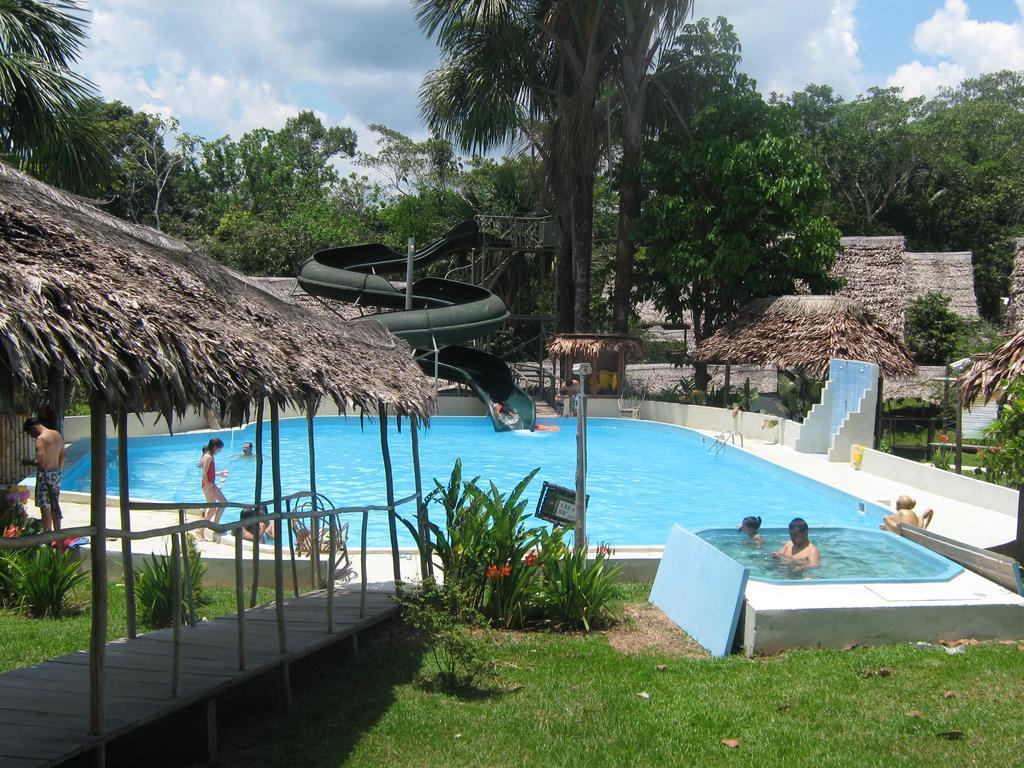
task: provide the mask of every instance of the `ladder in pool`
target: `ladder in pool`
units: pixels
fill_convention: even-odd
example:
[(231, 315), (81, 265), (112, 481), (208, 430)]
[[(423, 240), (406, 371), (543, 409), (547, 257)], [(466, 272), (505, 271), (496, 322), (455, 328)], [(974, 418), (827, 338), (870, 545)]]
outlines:
[(725, 445), (730, 442), (735, 444), (738, 437), (740, 446), (743, 447), (743, 437), (741, 433), (737, 431), (728, 430), (722, 432), (715, 436), (711, 445), (708, 449), (709, 453), (716, 455), (720, 452)]

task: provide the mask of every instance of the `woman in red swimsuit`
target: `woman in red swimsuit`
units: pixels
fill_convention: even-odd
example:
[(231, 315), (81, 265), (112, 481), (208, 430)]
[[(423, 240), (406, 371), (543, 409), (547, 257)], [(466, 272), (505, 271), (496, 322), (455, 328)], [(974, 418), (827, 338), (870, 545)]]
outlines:
[[(227, 470), (219, 472), (216, 470), (215, 457), (223, 448), (223, 440), (214, 437), (204, 448), (202, 457), (199, 464), (201, 471), (201, 483), (203, 492), (207, 502), (211, 504), (219, 504), (226, 503), (226, 499), (221, 490), (216, 484), (217, 477), (225, 478), (228, 474)], [(223, 507), (211, 506), (204, 515), (204, 519), (217, 523), (223, 513)], [(198, 529), (196, 533), (197, 538), (205, 540), (205, 529)]]

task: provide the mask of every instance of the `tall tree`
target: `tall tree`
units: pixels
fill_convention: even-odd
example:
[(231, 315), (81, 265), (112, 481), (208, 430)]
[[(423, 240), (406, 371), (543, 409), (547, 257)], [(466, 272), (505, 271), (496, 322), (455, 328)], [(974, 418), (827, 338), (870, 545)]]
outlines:
[[(638, 262), (638, 288), (674, 321), (691, 323), (696, 344), (726, 322), (740, 305), (753, 298), (792, 293), (798, 279), (818, 293), (835, 286), (828, 273), (838, 248), (839, 231), (820, 212), (829, 190), (825, 178), (810, 152), (762, 99), (752, 81), (738, 71), (739, 45), (731, 26), (721, 17), (712, 25), (706, 18), (684, 28), (677, 42), (671, 79), (665, 83), (672, 111), (645, 152), (645, 168), (650, 190), (637, 231), (646, 250)], [(707, 384), (706, 366), (697, 366), (698, 387)]]
[(89, 193), (107, 181), (112, 171), (106, 136), (83, 105), (94, 97), (94, 85), (69, 68), (78, 60), (86, 33), (83, 8), (73, 0), (10, 0), (0, 4), (0, 154), (37, 177), (73, 191)]
[(641, 213), (642, 193), (641, 155), (643, 135), (648, 115), (648, 103), (662, 55), (671, 44), (692, 7), (692, 0), (617, 0), (610, 17), (615, 33), (615, 77), (621, 120), (622, 153), (619, 192), (619, 205), (612, 320), (613, 331), (628, 332), (632, 305), (633, 269), (636, 246), (633, 229)]

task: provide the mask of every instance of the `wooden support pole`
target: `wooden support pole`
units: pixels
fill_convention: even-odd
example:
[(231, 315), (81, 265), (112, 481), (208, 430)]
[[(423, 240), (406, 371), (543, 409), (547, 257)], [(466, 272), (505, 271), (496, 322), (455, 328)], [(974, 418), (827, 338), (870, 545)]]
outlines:
[(388, 515), (389, 531), (392, 554), (394, 583), (397, 590), (401, 581), (400, 561), (398, 545), (396, 511), (394, 507), (395, 498), (391, 460), (388, 443), (387, 424), (387, 407), (381, 400), (379, 404), (379, 416), (381, 451), (384, 465), (387, 503), (389, 507)]
[(334, 608), (333, 601), (335, 580), (334, 575), (336, 567), (336, 540), (337, 532), (335, 519), (335, 515), (331, 514), (329, 518), (328, 523), (329, 548), (328, 557), (328, 572), (326, 582), (327, 606), (326, 605), (327, 617), (327, 630), (329, 634), (334, 634)]
[(171, 696), (175, 698), (180, 695), (182, 670), (181, 637), (182, 623), (182, 585), (181, 574), (180, 541), (179, 537), (172, 534), (171, 539), (172, 577), (172, 663)]
[[(295, 597), (299, 597), (300, 592), (299, 585), (298, 572), (296, 560), (295, 544), (294, 533), (292, 529), (291, 519), (289, 518), (286, 523), (286, 529), (288, 533), (290, 562), (293, 585), (293, 592)], [(286, 514), (290, 514), (291, 510), (291, 500), (287, 500), (285, 508)]]
[(235, 569), (236, 605), (238, 637), (237, 641), (238, 667), (240, 671), (245, 671), (247, 663), (246, 655), (245, 596), (244, 570), (243, 566), (244, 554), (242, 528), (240, 527), (235, 530)]
[(282, 491), (280, 439), (280, 416), (278, 403), (272, 400), (270, 408), (271, 412), (271, 431), (272, 477), (274, 500), (275, 528), (274, 547), (275, 576), (274, 580), (275, 596), (275, 607), (279, 653), (282, 658), (279, 675), (281, 709), (285, 712), (290, 712), (291, 699), (289, 666), (286, 659), (287, 653), (287, 644), (284, 607), (283, 537), (290, 528), (289, 523), (281, 519), (282, 507), (281, 503)]
[(360, 549), (360, 569), (361, 581), (360, 610), (359, 615), (360, 619), (365, 617), (366, 596), (367, 588), (367, 532), (369, 515), (369, 511), (364, 508), (362, 515), (361, 542)]
[[(254, 448), (255, 458), (255, 468), (254, 511), (259, 512), (259, 506), (262, 500), (263, 456), (263, 428), (264, 402), (261, 395), (257, 403), (256, 411), (255, 444)], [(250, 601), (250, 607), (255, 607), (257, 600), (257, 595), (259, 583), (259, 558), (260, 536), (256, 534), (253, 538), (253, 550), (252, 557), (253, 571)]]
[(96, 735), (104, 733), (105, 693), (105, 653), (108, 612), (108, 592), (106, 546), (106, 402), (102, 392), (92, 391), (90, 395), (91, 476), (90, 499), (91, 526), (95, 529), (90, 546), (92, 581), (92, 608), (89, 650), (90, 693), (90, 733)]
[[(117, 445), (119, 480), (119, 500), (121, 529), (131, 531), (128, 452), (128, 410), (122, 407), (117, 412)], [(126, 624), (129, 640), (137, 637), (137, 624), (132, 547), (132, 540), (126, 536), (121, 543), (125, 592)]]
[(730, 377), (731, 368), (730, 364), (726, 363), (724, 367), (723, 398), (722, 407), (729, 408)]
[(432, 550), (429, 535), (427, 508), (422, 496), (422, 487), (418, 433), (419, 420), (414, 414), (410, 419), (412, 454), (417, 511), (417, 529), (420, 542), (421, 580), (433, 576)]
[[(188, 547), (187, 534), (183, 529), (180, 534), (184, 584), (184, 593), (188, 609), (188, 624), (195, 627), (196, 621), (192, 577), (192, 566), (189, 554)], [(179, 525), (184, 526), (186, 522), (186, 517), (184, 509), (179, 509)]]
[[(311, 497), (311, 520), (310, 527), (312, 543), (311, 548), (311, 589), (317, 589), (320, 585), (320, 548), (319, 544), (321, 525), (321, 519), (317, 516), (318, 506), (314, 435), (314, 425), (315, 407), (311, 401), (307, 406), (306, 418), (307, 426), (309, 465), (309, 485)], [(329, 577), (334, 577), (332, 573)]]

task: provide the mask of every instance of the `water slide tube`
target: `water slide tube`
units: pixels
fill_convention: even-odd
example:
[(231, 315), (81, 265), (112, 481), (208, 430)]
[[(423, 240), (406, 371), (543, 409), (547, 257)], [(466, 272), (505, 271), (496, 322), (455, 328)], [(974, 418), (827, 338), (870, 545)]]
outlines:
[[(307, 292), (319, 297), (392, 310), (365, 315), (357, 319), (376, 321), (410, 343), (417, 351), (417, 361), (426, 373), (469, 385), (486, 405), (496, 430), (534, 429), (535, 405), (531, 397), (515, 385), (511, 371), (503, 361), (489, 353), (461, 346), (461, 342), (485, 336), (502, 328), (509, 314), (503, 301), (487, 289), (466, 283), (434, 277), (421, 278), (412, 283), (412, 309), (405, 310), (405, 286), (392, 283), (384, 274), (404, 274), (408, 258), (382, 244), (364, 244), (326, 249), (315, 253), (301, 268), (297, 283)], [(467, 219), (413, 255), (414, 267), (424, 267), (453, 253), (480, 246), (481, 235), (475, 221)], [(496, 406), (503, 402), (512, 413), (500, 414)]]

